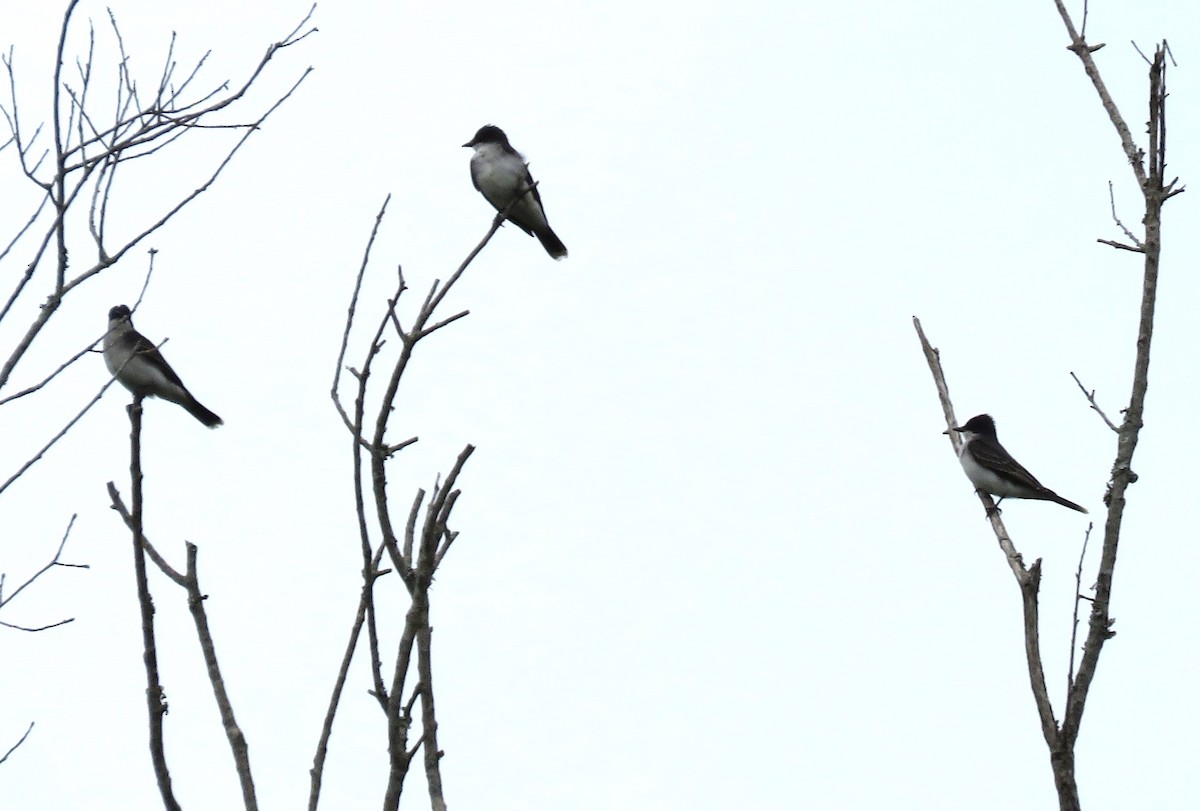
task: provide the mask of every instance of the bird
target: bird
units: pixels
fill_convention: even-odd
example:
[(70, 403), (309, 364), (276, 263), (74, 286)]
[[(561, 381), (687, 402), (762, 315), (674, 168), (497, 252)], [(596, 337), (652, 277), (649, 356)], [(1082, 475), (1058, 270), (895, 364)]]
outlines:
[(516, 198), (521, 197), (508, 212), (507, 218), (528, 234), (537, 238), (550, 256), (558, 261), (568, 255), (567, 249), (548, 224), (541, 198), (522, 155), (511, 146), (505, 133), (495, 125), (484, 125), (465, 146), (475, 149), (470, 161), (470, 171), (473, 185), (497, 211), (504, 211)]
[(961, 426), (949, 429), (943, 433), (958, 432), (963, 440), (959, 453), (960, 462), (968, 478), (977, 489), (1003, 499), (1007, 497), (1051, 501), (1082, 513), (1088, 512), (1085, 508), (1060, 496), (1043, 485), (1011, 456), (998, 441), (994, 419), (989, 414), (979, 414)]
[(223, 424), (223, 420), (196, 400), (158, 350), (155, 345), (135, 330), (131, 321), (131, 310), (126, 305), (116, 305), (109, 310), (109, 328), (103, 340), (103, 353), (107, 368), (125, 388), (138, 397), (158, 397), (181, 406), (206, 427), (213, 428)]

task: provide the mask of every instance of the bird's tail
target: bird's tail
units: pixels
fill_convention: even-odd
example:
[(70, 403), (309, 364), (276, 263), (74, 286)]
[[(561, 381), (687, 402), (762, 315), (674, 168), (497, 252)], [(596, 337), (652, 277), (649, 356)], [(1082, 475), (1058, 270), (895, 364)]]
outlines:
[(535, 235), (541, 243), (550, 256), (556, 260), (560, 260), (569, 254), (566, 247), (548, 225), (545, 227), (537, 230)]
[(180, 404), (194, 417), (208, 428), (214, 428), (223, 424), (223, 420), (216, 414), (205, 407), (193, 397), (188, 401)]
[(1062, 497), (1050, 490), (1046, 490), (1045, 498), (1068, 508), (1087, 514), (1088, 510), (1081, 506)]

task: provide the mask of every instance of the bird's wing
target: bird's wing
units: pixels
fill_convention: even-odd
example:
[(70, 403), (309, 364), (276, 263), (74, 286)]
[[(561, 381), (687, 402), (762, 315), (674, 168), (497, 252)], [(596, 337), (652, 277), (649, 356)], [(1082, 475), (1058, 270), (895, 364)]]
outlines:
[(529, 171), (528, 162), (525, 165), (525, 181), (527, 185), (531, 190), (529, 194), (534, 200), (541, 211), (543, 219), (546, 219), (544, 207), (541, 199), (539, 190)]
[(161, 371), (168, 380), (185, 391), (187, 390), (182, 381), (158, 350), (155, 345), (139, 333), (132, 331), (131, 335), (133, 342), (133, 352), (144, 358)]
[(1028, 471), (1013, 458), (997, 441), (984, 438), (980, 438), (971, 443), (971, 448), (978, 462), (983, 466), (993, 471), (998, 475), (1009, 480), (1018, 485), (1040, 491), (1047, 489)]

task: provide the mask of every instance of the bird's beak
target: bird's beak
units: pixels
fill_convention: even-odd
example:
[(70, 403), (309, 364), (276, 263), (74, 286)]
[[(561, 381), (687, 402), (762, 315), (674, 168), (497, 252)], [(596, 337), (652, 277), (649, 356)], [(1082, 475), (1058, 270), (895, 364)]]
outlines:
[(955, 428), (950, 428), (942, 432), (945, 435), (949, 435), (953, 432), (957, 432), (962, 429), (958, 427), (953, 427)]
[(475, 144), (473, 142), (463, 143), (462, 147), (471, 147)]

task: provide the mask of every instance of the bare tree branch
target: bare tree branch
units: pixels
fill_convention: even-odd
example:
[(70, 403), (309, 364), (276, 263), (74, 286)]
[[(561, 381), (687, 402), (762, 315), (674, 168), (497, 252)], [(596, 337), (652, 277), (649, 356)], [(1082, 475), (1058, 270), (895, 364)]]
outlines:
[(1119, 433), (1119, 428), (1113, 423), (1102, 409), (1098, 405), (1095, 398), (1095, 390), (1087, 390), (1073, 371), (1070, 374), (1094, 411), (1098, 414), (1108, 427), (1115, 433)]
[[(1046, 693), (1037, 636), (1037, 590), (1040, 577), (1040, 560), (1027, 570), (1006, 550), (1006, 555), (1021, 588), (1025, 619), (1026, 654), (1034, 696), (1048, 748), (1061, 811), (1079, 811), (1080, 805), (1074, 767), (1074, 750), (1087, 697), (1104, 642), (1114, 635), (1109, 611), (1114, 569), (1128, 486), (1138, 479), (1130, 466), (1143, 423), (1161, 246), (1161, 206), (1176, 192), (1177, 179), (1165, 184), (1166, 150), (1166, 42), (1157, 47), (1150, 69), (1149, 144), (1148, 154), (1134, 145), (1129, 131), (1101, 79), (1092, 56), (1097, 47), (1089, 47), (1075, 30), (1061, 0), (1054, 0), (1072, 41), (1070, 48), (1078, 56), (1116, 130), (1144, 198), (1144, 237), (1138, 240), (1119, 222), (1113, 202), (1113, 218), (1136, 247), (1104, 240), (1105, 244), (1143, 254), (1143, 282), (1133, 379), (1129, 404), (1118, 427), (1097, 406), (1095, 398), (1072, 373), (1074, 379), (1092, 407), (1118, 436), (1117, 450), (1105, 498), (1107, 512), (1098, 577), (1079, 669), (1075, 671), (1075, 632), (1073, 628), (1066, 703), (1061, 728), (1057, 725)], [(948, 420), (954, 421), (937, 353), (927, 341), (918, 321), (914, 321)], [(1082, 554), (1077, 576), (1075, 624), (1082, 593)], [(994, 530), (1001, 537), (997, 516), (991, 515)]]
[(28, 737), (34, 726), (34, 722), (30, 722), (29, 726), (25, 732), (16, 743), (12, 745), (0, 759), (0, 764), (4, 763), (14, 751), (22, 745)]
[(23, 464), (6, 480), (0, 486), (1, 494), (47, 453), (46, 452), (66, 434), (102, 397), (104, 393), (116, 379), (115, 375), (104, 384), (93, 398), (58, 432), (32, 457)]
[[(200, 591), (196, 561), (198, 550), (194, 544), (187, 542), (187, 574), (181, 574), (167, 563), (141, 531), (138, 515), (127, 510), (114, 484), (110, 481), (107, 486), (112, 505), (136, 537), (140, 535), (142, 548), (168, 578), (187, 591), (189, 610), (193, 618), (206, 668), (233, 756), (247, 811), (257, 811), (258, 807), (245, 736), (235, 717), (217, 658), (215, 645), (204, 609), (205, 596)], [(159, 740), (155, 740), (152, 720), (152, 757), (162, 749), (160, 719)], [(144, 579), (144, 562), (139, 579), (139, 586)], [(143, 618), (143, 629), (145, 634), (145, 618)], [(163, 782), (160, 774), (160, 789)], [(169, 792), (169, 774), (167, 782)]]
[(1132, 461), (1143, 422), (1161, 249), (1161, 211), (1167, 196), (1163, 179), (1166, 162), (1166, 42), (1156, 49), (1150, 72), (1149, 130), (1150, 136), (1150, 174), (1134, 170), (1145, 199), (1143, 283), (1133, 379), (1129, 404), (1118, 432), (1117, 452), (1105, 500), (1108, 509), (1095, 596), (1078, 673), (1069, 690), (1063, 724), (1063, 736), (1072, 747), (1078, 735), (1087, 695), (1093, 680), (1103, 643), (1114, 635), (1109, 610), (1115, 564), (1125, 504), (1125, 490), (1137, 478), (1132, 469)]
[[(340, 379), (349, 343), (349, 336), (356, 312), (363, 279), (369, 262), (371, 252), (389, 202), (391, 198), (390, 193), (385, 199), (375, 219), (355, 282), (351, 301), (348, 309), (345, 327), (335, 367), (335, 372), (331, 389), (331, 398), (345, 425), (350, 432), (360, 435), (341, 402), (339, 394)], [(406, 289), (403, 280), (403, 274), (400, 273), (400, 292)], [(378, 345), (379, 336), (377, 336), (372, 346)], [(365, 439), (361, 443), (366, 446)], [(362, 388), (360, 379), (360, 393)]]
[[(317, 807), (331, 724), (363, 625), (367, 626), (374, 694), (386, 714), (390, 769), (383, 808), (397, 809), (404, 781), (417, 750), (424, 749), (426, 775), (435, 809), (444, 807), (437, 741), (437, 725), (432, 682), (431, 635), (428, 592), (436, 570), (457, 534), (445, 526), (460, 493), (452, 486), (474, 447), (467, 445), (444, 484), (435, 485), (418, 541), (417, 518), (426, 493), (419, 490), (410, 508), (402, 549), (392, 516), (387, 483), (387, 462), (399, 451), (416, 441), (416, 437), (389, 443), (387, 433), (400, 385), (418, 341), (469, 314), (466, 310), (435, 321), (437, 308), (507, 217), (508, 207), (494, 218), (489, 231), (444, 284), (435, 279), (407, 330), (396, 308), (408, 287), (399, 268), (396, 294), (388, 300), (367, 347), (361, 371), (345, 364), (351, 334), (356, 319), (364, 276), (387, 205), (386, 199), (375, 219), (354, 284), (329, 395), (352, 438), (355, 494), (364, 577), (358, 608), (330, 704), (311, 774), (310, 811)], [(389, 685), (384, 683), (372, 592), (382, 554), (388, 554), (411, 599), (397, 648)], [(383, 335), (390, 324), (401, 344), (376, 409), (372, 436), (366, 437), (366, 403), (373, 367), (386, 345)], [(413, 704), (422, 701), (422, 728), (416, 746), (408, 747)], [(353, 414), (343, 402), (341, 389), (343, 368), (356, 382)], [(403, 702), (414, 646), (417, 650), (418, 683), (409, 702)], [(370, 544), (369, 509), (381, 536), (377, 547)], [(367, 484), (362, 470), (369, 465), (371, 506), (367, 504)]]
[[(83, 356), (95, 351), (95, 346), (105, 337), (106, 331), (77, 352), (41, 381), (14, 394), (0, 399), (0, 406), (38, 391), (49, 383)], [(150, 258), (147, 272), (140, 293), (131, 309), (134, 313), (140, 305), (144, 296), (154, 269), (154, 259), (157, 251), (152, 248), (149, 252)]]
[(1114, 190), (1112, 181), (1110, 179), (1108, 186), (1110, 201), (1110, 209), (1112, 218), (1114, 222), (1121, 230), (1128, 240), (1136, 247), (1132, 248), (1127, 246), (1105, 240), (1097, 240), (1105, 243), (1129, 250), (1134, 250), (1138, 252), (1144, 252), (1144, 247), (1141, 242), (1124, 224), (1121, 220), (1116, 211)]
[(41, 381), (11, 395), (0, 398), (0, 406), (34, 393), (40, 390), (83, 356), (93, 352), (96, 345), (105, 336), (102, 334), (82, 348), (61, 364)]
[[(131, 425), (131, 458), (130, 467), (132, 502), (129, 514), (132, 529), (135, 570), (144, 650), (143, 655), (147, 684), (146, 697), (149, 720), (151, 757), (161, 796), (167, 811), (179, 811), (180, 807), (174, 795), (166, 759), (163, 731), (163, 720), (167, 710), (164, 691), (159, 677), (154, 622), (154, 608), (149, 589), (144, 553), (147, 545), (143, 533), (142, 506), (141, 433), (142, 398), (135, 395), (133, 402), (128, 408)], [(111, 495), (114, 489), (111, 481), (108, 486)]]
[[(316, 811), (323, 779), (324, 766), (328, 753), (328, 745), (335, 717), (361, 631), (366, 619), (368, 608), (373, 605), (372, 591), (376, 580), (386, 572), (377, 569), (384, 548), (380, 546), (373, 555), (371, 572), (365, 577), (355, 618), (347, 645), (343, 655), (330, 701), (327, 708), (310, 776), (310, 793), (308, 807), (309, 811)], [(386, 708), (387, 696), (382, 691), (382, 682), (378, 683), (374, 695)], [(373, 663), (372, 669), (378, 682), (378, 664)], [(375, 659), (378, 657), (376, 640), (374, 649)]]
[[(1041, 575), (1041, 559), (1036, 560), (1032, 566), (1026, 567), (1009, 536), (991, 496), (981, 491), (976, 491), (1020, 590), (1022, 600), (1023, 624), (1027, 669), (1044, 738), (1049, 748), (1057, 779), (1060, 773), (1069, 774), (1073, 786), (1073, 750), (1061, 734), (1047, 690), (1040, 646), (1038, 597)], [(940, 361), (940, 353), (928, 341), (918, 318), (914, 317), (913, 322), (935, 383), (948, 428), (953, 428), (957, 425)], [(948, 431), (953, 449), (957, 456), (961, 446), (961, 438), (953, 431)]]
[(1081, 602), (1084, 598), (1082, 592), (1082, 578), (1083, 566), (1093, 525), (1090, 521), (1083, 540), (1075, 577), (1076, 583), (1075, 596), (1073, 610), (1072, 627), (1067, 687), (1069, 691), (1074, 681), (1076, 653), (1077, 649), (1077, 635), (1079, 624), (1079, 610)]
[[(204, 608), (205, 597), (199, 587), (197, 560), (198, 550), (195, 544), (187, 543), (187, 574), (181, 574), (167, 563), (142, 532), (139, 513), (126, 509), (114, 484), (109, 481), (108, 490), (112, 505), (135, 536), (141, 539), (140, 547), (147, 553), (165, 575), (187, 591), (189, 611), (192, 615), (206, 668), (233, 756), (247, 811), (256, 811), (258, 807), (245, 735), (236, 720), (217, 658), (215, 645)], [(152, 755), (161, 749), (161, 724), (160, 720), (159, 739), (155, 741), (152, 722)], [(144, 580), (144, 562), (139, 579), (139, 586)], [(138, 498), (137, 487), (133, 497)], [(132, 413), (137, 404), (129, 408)], [(145, 633), (145, 617), (142, 625)], [(160, 773), (160, 789), (163, 783)], [(167, 780), (169, 791), (169, 774)]]
[(187, 565), (186, 585), (189, 609), (193, 617), (209, 677), (233, 757), (247, 811), (257, 811), (258, 807), (245, 735), (236, 720), (219, 666), (214, 643), (204, 608), (205, 595), (201, 593), (198, 580), (197, 559), (197, 546), (192, 543), (186, 543)]
[[(11, 55), (6, 61), (9, 70), (12, 110), (3, 111), (20, 153), (25, 174), (45, 192), (55, 214), (0, 313), (0, 319), (7, 315), (36, 273), (50, 245), (54, 244), (54, 286), (24, 335), (17, 341), (0, 367), (0, 389), (7, 384), (15, 368), (71, 290), (119, 261), (127, 252), (153, 234), (214, 183), (246, 141), (280, 105), (292, 95), (311, 70), (304, 71), (298, 80), (259, 116), (249, 122), (206, 124), (206, 119), (241, 100), (278, 51), (302, 41), (316, 29), (306, 27), (312, 11), (287, 38), (270, 46), (248, 79), (238, 89), (215, 96), (203, 106), (179, 105), (179, 90), (170, 90), (161, 81), (156, 97), (144, 106), (138, 103), (136, 87), (127, 69), (129, 59), (114, 19), (113, 29), (121, 54), (116, 117), (112, 126), (100, 131), (85, 106), (93, 77), (90, 46), (87, 64), (80, 67), (82, 86), (78, 93), (65, 86), (62, 74), (68, 29), (77, 0), (73, 1), (65, 14), (58, 45), (58, 62), (55, 72), (53, 121), (54, 176), (40, 181), (24, 159), (29, 147), (22, 140)], [(187, 132), (212, 128), (245, 130), (205, 181), (184, 195), (163, 214), (114, 248), (106, 245), (105, 226), (117, 165), (151, 154)], [(66, 214), (90, 182), (92, 186), (89, 226), (97, 253), (97, 261), (73, 277), (67, 276), (68, 257)], [(167, 82), (173, 71), (170, 57), (162, 75)], [(199, 64), (183, 85), (187, 86), (199, 69)], [(85, 136), (84, 122), (93, 133)]]
[[(143, 531), (142, 535), (143, 547), (151, 559), (162, 572), (177, 585), (186, 588), (186, 577), (171, 566), (157, 550)], [(113, 482), (109, 481), (107, 485), (107, 491), (110, 497), (112, 509), (121, 517), (127, 528), (134, 532), (135, 526), (133, 516), (124, 504)]]
[(1109, 118), (1121, 141), (1122, 147), (1141, 188), (1146, 184), (1146, 172), (1143, 161), (1144, 153), (1134, 142), (1130, 131), (1102, 80), (1091, 49), (1084, 40), (1081, 34), (1076, 31), (1069, 13), (1066, 9), (1063, 0), (1053, 0), (1071, 40), (1071, 45), (1067, 48), (1076, 53), (1094, 87)]
[[(52, 559), (29, 577), (7, 596), (4, 595), (4, 584), (6, 576), (0, 572), (0, 610), (7, 606), (24, 590), (52, 569), (56, 567), (86, 569), (91, 567), (87, 564), (62, 563), (62, 554), (77, 515), (73, 514), (70, 520), (58, 547)], [(74, 621), (74, 618), (69, 618), (45, 625), (32, 627), (1, 621), (0, 625), (11, 629), (32, 632), (36, 632), (64, 625)]]
[(1144, 253), (1144, 249), (1140, 247), (1128, 245), (1111, 240), (1101, 238), (1097, 238), (1096, 242), (1118, 249), (1138, 253)]

